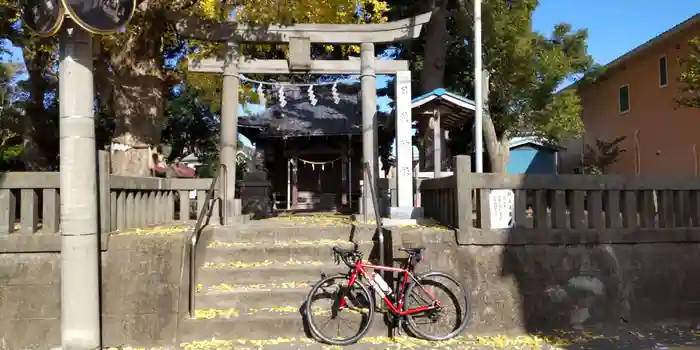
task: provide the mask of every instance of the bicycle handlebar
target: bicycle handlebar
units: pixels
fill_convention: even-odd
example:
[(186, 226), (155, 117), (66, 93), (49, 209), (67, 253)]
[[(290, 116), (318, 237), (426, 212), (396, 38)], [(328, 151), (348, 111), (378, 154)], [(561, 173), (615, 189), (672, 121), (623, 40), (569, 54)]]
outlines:
[(338, 264), (342, 261), (350, 268), (355, 268), (356, 262), (362, 258), (362, 254), (358, 251), (358, 247), (357, 243), (353, 242), (355, 247), (352, 250), (348, 249), (344, 249), (338, 246), (332, 247), (335, 263)]

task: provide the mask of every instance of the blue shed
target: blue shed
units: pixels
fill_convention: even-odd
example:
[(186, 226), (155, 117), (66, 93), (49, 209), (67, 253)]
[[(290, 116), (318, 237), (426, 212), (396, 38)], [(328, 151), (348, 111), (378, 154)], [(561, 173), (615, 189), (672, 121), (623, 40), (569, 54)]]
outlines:
[(513, 174), (557, 174), (557, 154), (560, 149), (559, 147), (545, 143), (541, 139), (534, 137), (514, 137), (509, 141), (510, 157), (507, 167), (507, 172)]

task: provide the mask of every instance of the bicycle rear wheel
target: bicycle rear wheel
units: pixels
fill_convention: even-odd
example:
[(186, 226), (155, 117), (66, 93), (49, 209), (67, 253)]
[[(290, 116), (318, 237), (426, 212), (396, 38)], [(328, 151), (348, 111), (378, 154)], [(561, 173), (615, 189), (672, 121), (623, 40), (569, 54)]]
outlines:
[[(347, 276), (341, 274), (324, 278), (315, 285), (307, 297), (304, 309), (309, 328), (312, 334), (318, 340), (327, 344), (343, 346), (355, 343), (361, 339), (368, 331), (373, 320), (375, 309), (374, 300), (367, 287), (358, 281), (351, 286), (347, 286), (349, 280)], [(360, 324), (356, 327), (351, 325), (352, 319), (357, 319)], [(344, 335), (330, 335), (333, 330), (344, 333)], [(340, 301), (345, 298), (345, 306), (340, 309)], [(337, 326), (328, 326), (333, 321), (338, 322)], [(328, 318), (326, 322), (318, 319)], [(326, 301), (320, 301), (325, 297)]]
[[(416, 336), (430, 341), (440, 341), (453, 338), (460, 334), (467, 326), (470, 316), (469, 303), (467, 295), (458, 281), (449, 275), (441, 272), (429, 272), (417, 277), (418, 283), (413, 282), (407, 287), (404, 299), (404, 310), (431, 305), (433, 298), (438, 300), (442, 306), (438, 308), (406, 316), (407, 329)], [(447, 327), (444, 331), (435, 330), (441, 321), (447, 321)], [(429, 329), (422, 329), (425, 325)]]

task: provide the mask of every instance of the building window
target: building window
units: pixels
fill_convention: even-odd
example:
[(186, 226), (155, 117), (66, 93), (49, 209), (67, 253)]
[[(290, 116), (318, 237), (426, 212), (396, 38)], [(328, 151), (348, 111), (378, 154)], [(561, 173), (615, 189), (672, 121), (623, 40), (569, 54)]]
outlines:
[(630, 107), (629, 90), (629, 85), (624, 85), (619, 88), (619, 111), (621, 114), (629, 112)]
[(662, 56), (659, 60), (659, 84), (662, 88), (667, 86), (668, 81), (667, 62), (667, 58), (666, 56)]

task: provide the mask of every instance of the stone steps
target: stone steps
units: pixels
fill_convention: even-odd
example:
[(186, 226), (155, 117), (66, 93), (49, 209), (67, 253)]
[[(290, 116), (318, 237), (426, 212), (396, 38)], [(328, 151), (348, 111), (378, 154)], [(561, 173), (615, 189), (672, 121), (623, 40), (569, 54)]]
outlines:
[(373, 226), (358, 226), (346, 225), (338, 226), (286, 225), (277, 225), (271, 226), (257, 225), (248, 225), (241, 227), (220, 227), (212, 228), (211, 241), (230, 241), (245, 242), (268, 243), (302, 241), (333, 240), (340, 240), (349, 241), (352, 237), (355, 241), (366, 240), (371, 240), (375, 232)]
[[(207, 339), (264, 339), (272, 337), (291, 338), (311, 338), (301, 312), (301, 305), (288, 305), (284, 306), (276, 306), (263, 309), (249, 309), (246, 313), (235, 309), (197, 309), (194, 319), (187, 319), (182, 322), (180, 336), (181, 342), (186, 342)], [(366, 336), (371, 337), (387, 336), (388, 329), (385, 324), (383, 314), (376, 313), (371, 329)], [(352, 327), (356, 327), (360, 324), (353, 320)]]
[[(222, 316), (209, 318), (189, 319), (183, 321), (181, 325), (180, 341), (185, 342), (206, 339), (263, 339), (271, 337), (307, 337), (304, 328), (302, 316), (297, 307), (294, 311), (282, 313), (276, 312), (261, 312), (251, 315), (247, 314), (229, 317)], [(196, 310), (201, 314), (210, 310)], [(222, 313), (227, 310), (222, 309)]]
[[(292, 259), (300, 261), (316, 261), (333, 262), (332, 246), (340, 246), (344, 248), (352, 248), (353, 246), (350, 242), (341, 240), (320, 240), (318, 241), (301, 241), (253, 244), (245, 241), (230, 242), (222, 241), (216, 241), (210, 242), (203, 255), (204, 261), (210, 263), (221, 264), (233, 261), (254, 261), (259, 259), (263, 256), (267, 259), (285, 261)], [(373, 242), (358, 242), (360, 251), (368, 255), (373, 246)]]
[(208, 309), (213, 309), (234, 308), (240, 310), (261, 309), (275, 305), (285, 305), (290, 303), (301, 306), (310, 291), (312, 285), (304, 283), (288, 283), (277, 285), (262, 285), (240, 286), (220, 285), (212, 286), (198, 292), (196, 302), (197, 308)]
[(328, 275), (348, 272), (347, 266), (319, 261), (297, 261), (293, 260), (283, 261), (276, 261), (266, 260), (257, 262), (234, 261), (218, 264), (207, 264), (198, 271), (197, 282), (205, 286), (216, 285), (222, 283), (241, 285), (291, 282), (302, 283), (314, 283), (321, 279), (322, 272)]
[[(305, 330), (301, 308), (312, 286), (322, 278), (322, 274), (331, 275), (339, 273), (347, 273), (349, 269), (341, 262), (338, 266), (334, 263), (331, 248), (336, 245), (348, 248), (352, 248), (351, 236), (360, 244), (361, 251), (368, 255), (373, 247), (371, 230), (352, 232), (351, 226), (311, 226), (307, 225), (289, 226), (259, 225), (252, 224), (239, 227), (216, 228), (205, 238), (206, 245), (197, 258), (202, 262), (196, 277), (198, 289), (195, 301), (196, 312), (193, 317), (184, 320), (181, 326), (180, 338), (182, 342), (212, 339), (266, 339), (278, 337), (301, 338), (310, 336)], [(376, 335), (386, 335), (387, 330), (381, 314), (377, 314), (372, 332)]]

